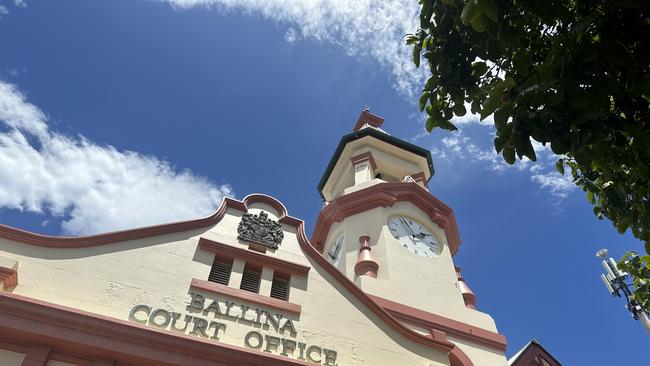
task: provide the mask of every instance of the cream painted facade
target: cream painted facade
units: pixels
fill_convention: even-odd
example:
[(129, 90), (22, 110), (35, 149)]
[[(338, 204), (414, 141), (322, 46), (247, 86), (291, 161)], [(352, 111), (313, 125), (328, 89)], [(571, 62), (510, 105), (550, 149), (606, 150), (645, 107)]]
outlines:
[[(498, 333), (492, 317), (467, 306), (455, 270), (447, 232), (431, 219), (431, 214), (407, 199), (345, 215), (307, 241), (301, 221), (288, 216), (282, 204), (265, 195), (250, 195), (242, 201), (225, 199), (219, 212), (203, 220), (112, 234), (73, 241), (45, 237), (0, 227), (0, 267), (17, 275), (17, 285), (0, 290), (0, 319), (20, 319), (16, 324), (50, 323), (48, 319), (22, 319), (19, 313), (2, 312), (4, 304), (37, 306), (89, 318), (84, 324), (97, 321), (118, 332), (120, 328), (134, 332), (133, 345), (141, 339), (161, 337), (167, 342), (186, 342), (189, 348), (216, 349), (216, 357), (207, 358), (197, 354), (133, 363), (146, 353), (105, 341), (90, 344), (83, 337), (108, 337), (107, 332), (94, 328), (69, 330), (65, 324), (43, 326), (43, 338), (35, 331), (0, 325), (0, 365), (124, 365), (155, 364), (186, 365), (228, 365), (261, 364), (320, 365), (505, 366), (505, 338)], [(347, 143), (324, 182), (323, 195), (327, 201), (324, 211), (338, 204), (338, 200), (373, 189), (380, 193), (382, 185), (401, 184), (421, 195), (430, 176), (427, 158), (369, 135)], [(423, 224), (443, 247), (439, 255), (422, 258), (405, 249), (387, 228), (389, 218), (405, 216)], [(283, 238), (278, 249), (262, 249), (237, 237), (244, 213), (260, 215), (264, 211), (272, 221), (280, 222)], [(227, 285), (211, 284), (208, 280), (215, 258), (225, 254), (233, 261)], [(376, 277), (358, 274), (361, 236), (368, 235), (371, 256), (377, 264)], [(259, 291), (255, 294), (239, 289), (245, 269), (253, 263), (261, 275)], [(270, 297), (275, 272), (290, 273), (288, 300)], [(340, 235), (344, 237), (341, 257), (336, 267), (328, 262), (325, 255)], [(138, 347), (169, 352), (154, 341)], [(402, 181), (405, 176), (422, 172), (422, 179)], [(350, 159), (359, 155), (371, 156), (360, 162)]]

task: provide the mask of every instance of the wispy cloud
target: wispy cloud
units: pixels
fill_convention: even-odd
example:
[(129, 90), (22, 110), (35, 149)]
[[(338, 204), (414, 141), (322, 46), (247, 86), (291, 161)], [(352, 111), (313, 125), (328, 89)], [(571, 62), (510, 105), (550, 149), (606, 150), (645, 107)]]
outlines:
[[(371, 57), (390, 73), (395, 89), (411, 103), (415, 103), (427, 74), (426, 67), (417, 70), (411, 60), (411, 48), (404, 45), (403, 35), (415, 31), (419, 24), (419, 8), (416, 2), (409, 0), (360, 1), (338, 0), (158, 0), (172, 4), (175, 8), (214, 7), (224, 12), (233, 11), (258, 15), (285, 24), (289, 27), (285, 35), (287, 42), (294, 42), (300, 38), (326, 42), (342, 49), (347, 55)], [(463, 117), (457, 117), (452, 120), (461, 130), (444, 138), (441, 145), (434, 148), (433, 153), (451, 159), (476, 161), (482, 163), (488, 170), (500, 172), (510, 168), (492, 148), (479, 148), (483, 145), (474, 137), (467, 136), (463, 131), (478, 125), (489, 128), (484, 136), (493, 135), (493, 118), (489, 117), (482, 121), (475, 115), (469, 113)], [(573, 188), (569, 180), (554, 172), (552, 165), (555, 158), (549, 150), (539, 145), (538, 162), (534, 163), (527, 160), (518, 161), (513, 168), (529, 174), (532, 181), (558, 198), (566, 197)], [(424, 120), (423, 115), (416, 115), (411, 120)], [(420, 134), (412, 139), (419, 139)], [(468, 104), (465, 109), (471, 110)]]
[[(302, 38), (327, 42), (338, 47), (347, 54), (358, 56), (370, 56), (391, 73), (395, 88), (402, 94), (410, 98), (415, 97), (421, 89), (425, 74), (423, 69), (417, 69), (410, 60), (410, 49), (404, 45), (403, 35), (417, 30), (419, 12), (417, 4), (413, 1), (395, 0), (372, 1), (368, 0), (267, 0), (263, 1), (253, 0), (158, 0), (170, 3), (174, 6), (181, 9), (196, 7), (215, 7), (223, 11), (240, 11), (246, 13), (260, 15), (292, 27), (294, 36), (300, 34)], [(297, 40), (289, 36), (287, 40)]]
[[(9, 9), (6, 5), (0, 5), (0, 20), (5, 16), (11, 14), (11, 10), (10, 12)], [(13, 3), (14, 7), (19, 8), (24, 8), (28, 5), (27, 4), (24, 0), (14, 0)]]
[(153, 157), (130, 151), (121, 151), (110, 145), (98, 145), (82, 137), (71, 137), (50, 130), (44, 113), (36, 106), (28, 102), (25, 96), (15, 85), (0, 80), (0, 207), (41, 213), (61, 219), (63, 231), (67, 234), (86, 234), (109, 231), (199, 217), (210, 214), (225, 196), (233, 195), (232, 189), (226, 184), (217, 185), (188, 171), (179, 171), (166, 162)]
[(295, 42), (298, 38), (298, 35), (295, 29), (290, 27), (286, 32), (285, 35), (285, 40), (290, 43), (291, 43)]
[[(533, 183), (537, 184), (540, 188), (548, 191), (554, 199), (553, 203), (559, 203), (577, 188), (569, 175), (562, 175), (555, 171), (554, 164), (558, 158), (549, 148), (533, 140), (533, 146), (538, 160), (534, 162), (526, 158), (519, 160), (512, 166), (507, 164), (491, 145), (491, 140), (494, 135), (494, 127), (489, 125), (481, 125), (477, 123), (470, 124), (458, 124), (459, 130), (446, 134), (431, 150), (433, 156), (450, 161), (462, 160), (481, 164), (487, 170), (499, 174), (512, 169), (517, 170), (528, 175)], [(476, 129), (481, 129), (476, 135), (484, 136), (478, 142), (476, 137), (472, 138), (468, 136), (468, 132)]]

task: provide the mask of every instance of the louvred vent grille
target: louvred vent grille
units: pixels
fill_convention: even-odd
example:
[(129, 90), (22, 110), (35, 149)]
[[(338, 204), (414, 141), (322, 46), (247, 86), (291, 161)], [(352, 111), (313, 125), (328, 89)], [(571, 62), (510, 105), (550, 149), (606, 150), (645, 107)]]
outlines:
[(272, 284), (271, 293), (271, 297), (283, 300), (288, 300), (289, 281), (285, 279), (278, 278), (274, 278)]
[(261, 277), (260, 272), (252, 270), (245, 269), (243, 273), (240, 289), (252, 292), (257, 293), (259, 292), (260, 282)]
[(223, 262), (216, 259), (214, 260), (211, 270), (209, 274), (208, 280), (212, 282), (219, 283), (224, 285), (228, 285), (232, 268), (232, 263)]

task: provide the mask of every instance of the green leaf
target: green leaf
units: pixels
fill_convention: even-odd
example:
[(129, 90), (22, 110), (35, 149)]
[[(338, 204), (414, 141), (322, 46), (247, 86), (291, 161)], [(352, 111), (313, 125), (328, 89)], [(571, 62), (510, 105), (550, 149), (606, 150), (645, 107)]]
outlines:
[(494, 114), (495, 127), (499, 130), (503, 129), (506, 125), (509, 117), (510, 117), (515, 106), (511, 103), (510, 103), (503, 106), (497, 110)]
[(507, 163), (511, 165), (514, 164), (515, 160), (515, 151), (514, 147), (504, 146), (502, 153), (504, 159)]
[(516, 85), (515, 79), (509, 76), (507, 77), (506, 77), (500, 85), (499, 88), (503, 91), (508, 91), (513, 87)]
[(461, 13), (461, 21), (463, 25), (468, 25), (477, 17), (481, 15), (481, 9), (479, 8), (476, 0), (469, 0), (464, 6)]
[(457, 127), (448, 120), (444, 119), (443, 119), (438, 122), (438, 127), (442, 128), (446, 130), (454, 131), (457, 130)]
[(420, 112), (423, 112), (427, 103), (428, 98), (429, 100), (430, 93), (426, 92), (424, 92), (421, 96), (419, 100), (419, 108)]
[(479, 101), (478, 100), (474, 100), (471, 104), (471, 108), (470, 111), (474, 114), (479, 114), (481, 110), (481, 106)]
[(564, 163), (563, 159), (559, 159), (556, 163), (555, 165), (555, 169), (561, 174), (564, 175), (565, 171), (564, 170)]
[(452, 131), (457, 130), (457, 127), (450, 122), (450, 121), (438, 116), (432, 116), (427, 119), (426, 125), (426, 129), (430, 132), (435, 128), (438, 127), (446, 130), (450, 130)]
[(464, 116), (467, 112), (465, 105), (461, 103), (459, 104), (455, 104), (453, 108), (453, 111), (456, 116), (460, 117)]
[(471, 25), (474, 30), (478, 32), (483, 32), (487, 29), (483, 20), (484, 18), (479, 12), (479, 15), (471, 21)]
[(494, 95), (490, 95), (484, 102), (480, 114), (480, 119), (483, 120), (490, 115), (495, 112), (495, 111), (501, 104), (501, 94), (499, 93)]
[(406, 45), (410, 45), (415, 44), (419, 41), (419, 38), (413, 34), (407, 34), (404, 36), (405, 42), (406, 40)]
[(531, 141), (529, 137), (525, 137), (519, 147), (523, 153), (521, 154), (527, 157), (532, 161), (536, 161), (536, 154)]
[(595, 204), (596, 201), (595, 200), (594, 192), (592, 191), (588, 191), (587, 194), (587, 199), (591, 204)]
[(503, 108), (501, 108), (495, 112), (494, 115), (495, 126), (497, 130), (503, 129), (506, 125), (509, 117), (507, 113), (505, 113)]
[(494, 0), (478, 0), (478, 6), (485, 16), (489, 18), (491, 20), (495, 22), (497, 22), (498, 21), (497, 16), (497, 5)]
[(430, 134), (435, 126), (436, 128), (436, 125), (434, 117), (429, 117), (426, 122), (426, 129)]
[(484, 75), (488, 70), (488, 68), (485, 62), (475, 62), (473, 63), (472, 64), (472, 75), (476, 77), (479, 77)]
[(424, 90), (429, 91), (433, 90), (434, 87), (438, 80), (437, 75), (432, 75), (427, 81), (425, 84), (424, 89)]
[(420, 64), (420, 57), (421, 47), (417, 45), (415, 45), (413, 49), (413, 61), (417, 68)]
[(432, 38), (431, 39), (431, 35), (429, 35), (424, 39), (422, 47), (423, 49), (427, 49), (427, 47)]
[(504, 146), (504, 140), (497, 136), (494, 140), (494, 146), (497, 153), (500, 153), (502, 150)]

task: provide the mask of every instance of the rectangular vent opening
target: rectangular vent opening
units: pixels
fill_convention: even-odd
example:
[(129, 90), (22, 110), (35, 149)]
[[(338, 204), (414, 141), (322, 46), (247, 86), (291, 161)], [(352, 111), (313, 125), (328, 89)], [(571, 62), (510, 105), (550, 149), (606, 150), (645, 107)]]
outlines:
[(232, 260), (228, 261), (227, 259), (219, 258), (215, 257), (211, 270), (208, 277), (209, 281), (225, 285), (228, 286), (232, 269)]
[(271, 293), (271, 297), (278, 299), (287, 301), (289, 297), (289, 279), (283, 276), (275, 274), (272, 282)]
[(257, 268), (252, 268), (246, 263), (242, 276), (241, 284), (240, 289), (251, 292), (258, 293), (259, 291), (261, 279), (261, 270)]

